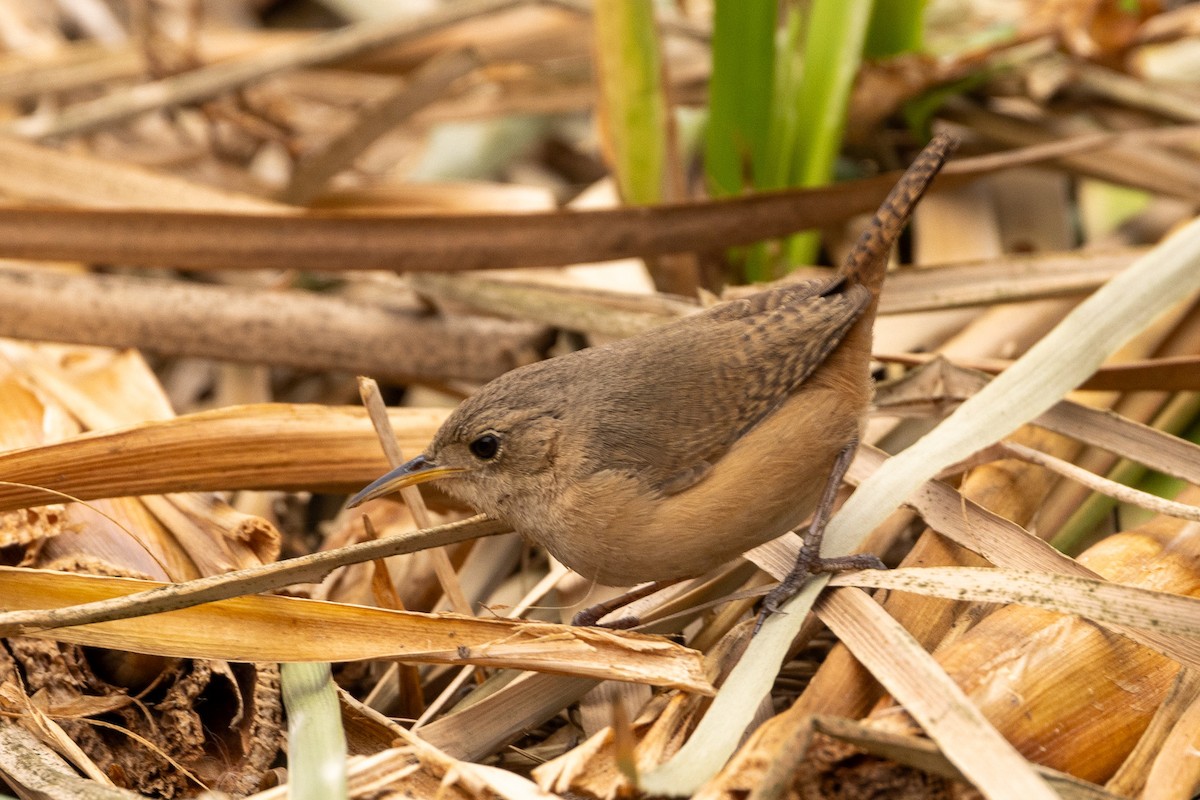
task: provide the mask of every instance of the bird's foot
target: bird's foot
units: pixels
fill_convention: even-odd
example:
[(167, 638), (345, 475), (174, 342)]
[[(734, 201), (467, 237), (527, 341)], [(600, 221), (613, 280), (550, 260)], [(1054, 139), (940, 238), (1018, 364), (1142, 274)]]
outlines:
[(753, 631), (756, 635), (768, 617), (781, 611), (783, 605), (793, 597), (810, 575), (821, 573), (832, 573), (863, 569), (873, 569), (886, 570), (886, 565), (874, 554), (857, 554), (825, 558), (808, 556), (803, 548), (801, 554), (791, 572), (770, 592), (765, 597)]
[(612, 612), (670, 585), (677, 581), (658, 581), (642, 585), (610, 600), (593, 605), (578, 612), (572, 620), (572, 625), (583, 627), (595, 626), (616, 629), (629, 629), (642, 624), (637, 615), (627, 615), (601, 625), (599, 621)]
[(770, 615), (779, 612), (784, 604), (796, 593), (810, 575), (825, 572), (836, 572), (860, 569), (887, 569), (881, 560), (872, 554), (857, 554), (834, 557), (821, 557), (820, 553), (825, 527), (832, 513), (838, 489), (854, 457), (858, 444), (857, 440), (852, 440), (839, 452), (813, 514), (813, 518), (803, 536), (803, 542), (795, 564), (791, 571), (765, 598), (754, 629), (755, 635)]

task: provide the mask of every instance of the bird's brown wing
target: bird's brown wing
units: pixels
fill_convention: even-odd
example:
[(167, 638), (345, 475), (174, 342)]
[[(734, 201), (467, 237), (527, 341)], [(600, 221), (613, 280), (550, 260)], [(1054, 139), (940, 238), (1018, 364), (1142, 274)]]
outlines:
[[(832, 351), (870, 303), (871, 293), (861, 286), (811, 282), (785, 287), (719, 306), (608, 350), (612, 367), (598, 362), (594, 375), (595, 408), (603, 409), (594, 421), (604, 463), (610, 468), (629, 468), (665, 494), (678, 493), (702, 480), (710, 467), (743, 435), (795, 393)], [(606, 380), (610, 368), (631, 382)]]

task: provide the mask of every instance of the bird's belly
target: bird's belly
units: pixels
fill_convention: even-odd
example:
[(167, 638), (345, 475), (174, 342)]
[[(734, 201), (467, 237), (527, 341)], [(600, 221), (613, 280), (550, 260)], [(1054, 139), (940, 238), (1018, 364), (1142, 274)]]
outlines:
[(605, 486), (580, 486), (571, 502), (590, 504), (591, 513), (568, 515), (562, 520), (587, 518), (593, 520), (592, 528), (563, 536), (549, 530), (533, 536), (564, 564), (598, 583), (618, 586), (656, 580), (667, 580), (698, 576), (800, 525), (813, 511), (839, 452), (859, 434), (864, 403), (840, 404), (846, 392), (813, 388), (790, 401), (740, 439), (701, 482), (678, 494), (662, 497), (643, 492), (634, 480), (602, 475), (589, 479)]

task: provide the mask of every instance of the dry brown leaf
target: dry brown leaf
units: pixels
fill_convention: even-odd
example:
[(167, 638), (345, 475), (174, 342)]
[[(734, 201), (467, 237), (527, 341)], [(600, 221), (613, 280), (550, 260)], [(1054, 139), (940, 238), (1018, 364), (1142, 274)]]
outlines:
[[(168, 612), (45, 632), (27, 631), (27, 635), (98, 647), (114, 648), (163, 656), (263, 662), (296, 661), (341, 661), (394, 658), (433, 663), (466, 664), (536, 670), (678, 687), (703, 694), (710, 693), (699, 654), (658, 637), (541, 623), (448, 616), (439, 617), (285, 597), (247, 596)], [(62, 608), (77, 604), (108, 600), (164, 586), (146, 581), (5, 568), (0, 590), (0, 605), (11, 611)], [(146, 612), (156, 608), (148, 602)]]
[[(266, 489), (355, 491), (388, 469), (365, 411), (359, 408), (279, 404), (263, 404), (219, 409), (82, 437), (36, 448), (0, 453), (0, 471), (7, 481), (29, 485), (0, 484), (0, 510), (39, 506), (56, 497), (34, 487), (44, 487), (84, 500), (101, 497), (226, 489)], [(443, 409), (400, 409), (390, 414), (404, 451), (418, 453), (424, 449), (448, 412)]]

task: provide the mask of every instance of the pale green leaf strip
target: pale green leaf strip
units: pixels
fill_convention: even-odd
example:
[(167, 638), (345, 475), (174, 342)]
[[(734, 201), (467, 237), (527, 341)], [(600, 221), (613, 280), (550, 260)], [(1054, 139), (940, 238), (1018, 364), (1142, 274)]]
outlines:
[(641, 776), (638, 788), (651, 795), (685, 796), (693, 794), (722, 767), (734, 752), (760, 701), (770, 689), (793, 641), (818, 595), (828, 582), (829, 575), (817, 575), (804, 584), (782, 611), (768, 618), (730, 674), (696, 731), (672, 758), (657, 768)]
[(281, 691), (288, 718), (288, 751), (289, 797), (293, 800), (324, 800), (328, 798), (344, 798), (348, 796), (348, 783), (346, 767), (347, 744), (341, 722), (341, 711), (329, 663), (286, 663), (281, 665)]
[(662, 69), (651, 0), (599, 0), (594, 9), (596, 60), (602, 97), (603, 120), (622, 198), (630, 204), (648, 204), (662, 201), (666, 171), (666, 104), (662, 84)]
[(861, 61), (861, 54), (874, 0), (814, 0), (806, 27), (803, 74), (795, 101), (800, 109), (800, 125), (794, 142), (780, 143), (792, 147), (796, 159), (791, 180), (794, 185), (813, 186), (827, 184), (840, 147), (850, 92)]
[(799, 101), (800, 86), (803, 76), (803, 58), (800, 45), (805, 17), (798, 8), (790, 7), (785, 13), (785, 25), (778, 35), (779, 43), (776, 49), (768, 135), (768, 147), (764, 173), (758, 180), (757, 189), (781, 189), (791, 185), (790, 179), (796, 154), (794, 149), (803, 114)]

